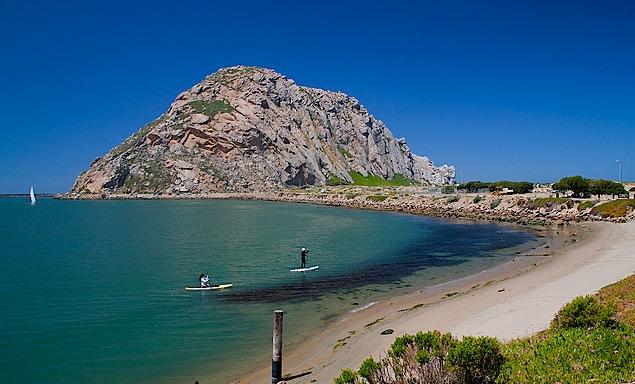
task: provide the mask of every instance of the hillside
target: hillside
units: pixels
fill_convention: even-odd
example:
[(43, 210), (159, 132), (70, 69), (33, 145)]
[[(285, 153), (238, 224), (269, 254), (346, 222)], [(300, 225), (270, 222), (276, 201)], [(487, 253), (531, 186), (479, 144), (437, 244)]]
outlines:
[(222, 69), (177, 96), (167, 112), (132, 135), (121, 144), (93, 162), (77, 179), (70, 192), (70, 196), (149, 193), (173, 195), (218, 192), (243, 192), (273, 190), (310, 185), (343, 184), (370, 184), (386, 181), (393, 184), (454, 184), (455, 171), (453, 166), (436, 167), (427, 157), (412, 154), (404, 138), (396, 138), (384, 124), (375, 118), (354, 98), (342, 93), (300, 86), (290, 79), (272, 70), (255, 67), (238, 66)]

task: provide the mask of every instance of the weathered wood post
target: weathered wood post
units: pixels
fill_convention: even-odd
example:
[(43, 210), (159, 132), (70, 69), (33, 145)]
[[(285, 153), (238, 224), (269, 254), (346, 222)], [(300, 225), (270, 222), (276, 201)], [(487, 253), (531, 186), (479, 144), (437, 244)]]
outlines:
[(272, 370), (272, 384), (275, 384), (281, 381), (282, 375), (282, 334), (283, 312), (282, 310), (275, 310), (274, 313), (273, 340), (273, 347)]

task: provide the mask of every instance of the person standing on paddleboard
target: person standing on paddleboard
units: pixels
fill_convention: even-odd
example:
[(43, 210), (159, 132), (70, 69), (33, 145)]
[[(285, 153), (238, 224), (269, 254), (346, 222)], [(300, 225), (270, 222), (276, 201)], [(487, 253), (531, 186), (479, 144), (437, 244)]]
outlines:
[(209, 287), (209, 276), (204, 274), (205, 273), (201, 273), (199, 277), (200, 285), (201, 288), (205, 288)]
[(309, 251), (305, 248), (302, 248), (301, 253), (301, 268), (305, 268), (306, 266), (306, 259)]

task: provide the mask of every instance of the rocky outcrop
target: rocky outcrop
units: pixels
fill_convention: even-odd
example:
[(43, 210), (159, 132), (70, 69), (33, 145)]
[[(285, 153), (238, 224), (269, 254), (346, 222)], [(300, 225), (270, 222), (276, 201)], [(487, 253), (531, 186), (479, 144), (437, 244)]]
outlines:
[(146, 193), (176, 195), (185, 193), (238, 192), (277, 190), (287, 187), (339, 183), (352, 183), (375, 178), (427, 184), (453, 184), (455, 173), (453, 166), (436, 167), (429, 158), (412, 154), (404, 138), (396, 138), (382, 122), (376, 119), (354, 98), (342, 93), (300, 86), (290, 79), (269, 69), (239, 66), (222, 69), (178, 96), (164, 115), (147, 125), (102, 157), (95, 160), (87, 171), (80, 175), (70, 191), (70, 195), (100, 194), (104, 195)]

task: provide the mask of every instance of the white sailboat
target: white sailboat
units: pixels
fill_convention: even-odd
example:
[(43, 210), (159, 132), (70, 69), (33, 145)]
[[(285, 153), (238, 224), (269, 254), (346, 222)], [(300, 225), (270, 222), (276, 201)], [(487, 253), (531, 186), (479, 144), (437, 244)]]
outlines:
[(31, 206), (34, 206), (36, 204), (36, 200), (34, 192), (33, 186), (31, 186), (29, 196), (30, 194), (30, 202)]

